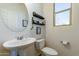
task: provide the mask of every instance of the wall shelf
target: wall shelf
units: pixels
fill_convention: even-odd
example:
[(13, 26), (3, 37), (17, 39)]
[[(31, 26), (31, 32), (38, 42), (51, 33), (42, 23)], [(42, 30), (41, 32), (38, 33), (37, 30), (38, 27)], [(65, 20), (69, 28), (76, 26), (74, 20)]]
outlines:
[(44, 25), (46, 24), (40, 23), (34, 23), (32, 24), (40, 25)]
[(44, 17), (40, 15), (35, 12), (33, 12), (32, 23), (33, 24), (37, 25), (41, 25), (41, 26), (45, 25), (42, 21), (42, 23), (38, 20), (34, 20), (33, 18), (35, 17), (41, 19), (42, 19), (41, 22), (44, 18), (45, 19)]
[(44, 17), (40, 15), (35, 12), (33, 12), (33, 16), (40, 19), (44, 19)]
[(32, 20), (32, 24), (39, 25), (46, 25), (43, 23), (38, 22), (40, 21), (34, 22), (36, 21)]

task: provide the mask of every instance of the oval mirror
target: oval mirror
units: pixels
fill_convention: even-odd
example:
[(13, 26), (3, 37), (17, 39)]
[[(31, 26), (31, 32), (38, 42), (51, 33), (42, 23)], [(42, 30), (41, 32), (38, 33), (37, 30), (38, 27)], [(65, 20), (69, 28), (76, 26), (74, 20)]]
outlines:
[(5, 4), (1, 4), (0, 8), (0, 12), (2, 20), (4, 25), (12, 31), (20, 32), (24, 30), (28, 27), (28, 23), (29, 17), (27, 8), (26, 8), (25, 4), (21, 3), (5, 3), (7, 4), (3, 3)]

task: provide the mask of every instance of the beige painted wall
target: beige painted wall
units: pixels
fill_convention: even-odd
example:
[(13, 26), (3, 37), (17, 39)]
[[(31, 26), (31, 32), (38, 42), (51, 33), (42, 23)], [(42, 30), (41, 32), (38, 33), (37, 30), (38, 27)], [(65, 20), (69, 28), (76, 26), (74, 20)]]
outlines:
[[(59, 55), (79, 55), (79, 4), (78, 3), (76, 4), (72, 4), (72, 25), (70, 26), (60, 26), (54, 27), (53, 24), (53, 4), (51, 3), (45, 3), (47, 4), (43, 4), (43, 9), (44, 15), (46, 22), (46, 42), (49, 47), (56, 49), (59, 53)], [(70, 47), (68, 48), (64, 46), (59, 42), (62, 41), (69, 41), (70, 43)]]

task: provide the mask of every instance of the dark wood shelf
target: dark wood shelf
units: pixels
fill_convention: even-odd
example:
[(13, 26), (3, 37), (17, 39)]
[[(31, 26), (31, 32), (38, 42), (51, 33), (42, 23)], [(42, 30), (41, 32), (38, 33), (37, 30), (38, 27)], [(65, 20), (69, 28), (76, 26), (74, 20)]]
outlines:
[(33, 16), (40, 19), (44, 19), (44, 17), (40, 15), (35, 12), (33, 12)]
[(32, 24), (41, 25), (46, 25), (44, 24), (38, 23), (34, 23)]

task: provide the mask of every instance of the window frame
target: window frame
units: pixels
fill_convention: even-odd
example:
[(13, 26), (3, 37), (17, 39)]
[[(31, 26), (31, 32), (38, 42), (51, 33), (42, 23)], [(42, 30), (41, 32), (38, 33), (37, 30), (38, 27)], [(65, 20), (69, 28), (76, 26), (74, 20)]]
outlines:
[(69, 16), (70, 20), (69, 18), (69, 24), (58, 25), (54, 24), (56, 23), (55, 20), (56, 15), (55, 8), (55, 2), (53, 5), (53, 25), (56, 26), (68, 26), (72, 25), (72, 20), (71, 22), (72, 18), (72, 3), (69, 4), (71, 4), (71, 8), (70, 8), (63, 10), (59, 11), (59, 13), (61, 13), (69, 10), (70, 12), (70, 18)]

